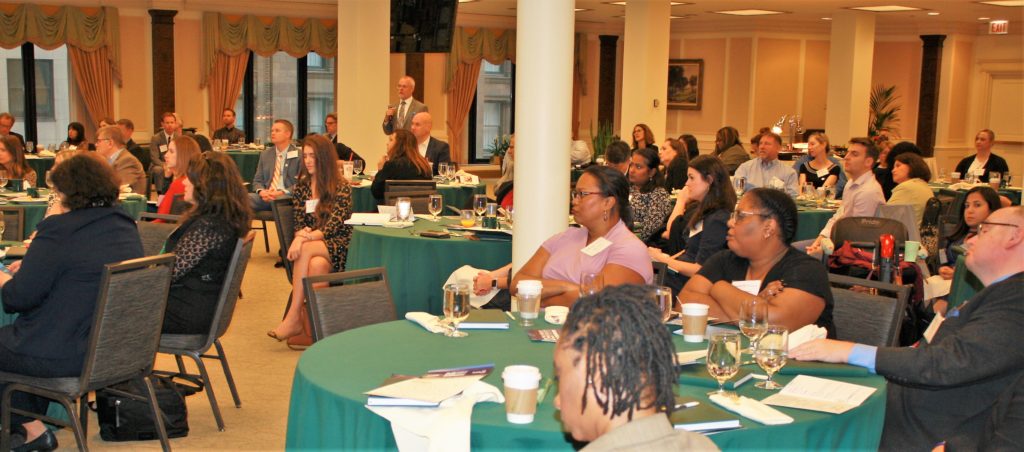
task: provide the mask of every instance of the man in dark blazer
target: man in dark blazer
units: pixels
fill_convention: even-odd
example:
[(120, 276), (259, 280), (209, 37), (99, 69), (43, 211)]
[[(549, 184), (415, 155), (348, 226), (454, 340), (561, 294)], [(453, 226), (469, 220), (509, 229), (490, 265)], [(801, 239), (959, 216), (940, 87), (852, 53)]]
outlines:
[(23, 148), (25, 145), (25, 141), (23, 136), (11, 130), (15, 122), (15, 118), (11, 113), (7, 112), (2, 112), (0, 115), (0, 136), (6, 135), (10, 135), (14, 136), (18, 138)]
[[(252, 209), (258, 211), (271, 211), (271, 202), (278, 197), (289, 195), (296, 182), (297, 177), (302, 161), (298, 147), (292, 145), (293, 126), (288, 120), (278, 119), (273, 124), (271, 130), (271, 145), (261, 153), (257, 168), (252, 183), (252, 188), (254, 192), (250, 194)], [(275, 179), (275, 171), (278, 167), (282, 173)]]
[(1020, 346), (1020, 330), (1024, 322), (1024, 301), (1020, 295), (1024, 286), (1024, 207), (1014, 206), (997, 210), (978, 226), (978, 234), (967, 240), (966, 265), (986, 288), (944, 316), (937, 315), (932, 327), (916, 348), (874, 347), (835, 340), (820, 340), (801, 345), (790, 352), (790, 358), (848, 363), (864, 367), (888, 379), (886, 414), (880, 450), (929, 450), (942, 440), (954, 450), (976, 450), (986, 424), (1001, 394), (1024, 374), (1024, 347)]
[(420, 112), (427, 112), (428, 109), (426, 105), (416, 100), (412, 97), (415, 87), (415, 80), (411, 77), (406, 75), (400, 78), (397, 87), (399, 102), (393, 105), (389, 105), (384, 117), (382, 128), (385, 134), (389, 135), (398, 129), (410, 129), (413, 117)]
[(125, 118), (117, 120), (117, 125), (120, 129), (123, 136), (126, 140), (125, 146), (128, 151), (139, 160), (143, 167), (144, 171), (148, 172), (151, 165), (151, 156), (149, 150), (145, 150), (132, 139), (134, 131), (134, 124), (132, 120)]
[(432, 137), (430, 134), (432, 127), (432, 119), (430, 113), (426, 112), (422, 112), (414, 115), (410, 130), (417, 139), (420, 154), (425, 157), (432, 167), (433, 176), (438, 174), (439, 163), (446, 163), (451, 161), (450, 154), (450, 149), (448, 143), (442, 141)]

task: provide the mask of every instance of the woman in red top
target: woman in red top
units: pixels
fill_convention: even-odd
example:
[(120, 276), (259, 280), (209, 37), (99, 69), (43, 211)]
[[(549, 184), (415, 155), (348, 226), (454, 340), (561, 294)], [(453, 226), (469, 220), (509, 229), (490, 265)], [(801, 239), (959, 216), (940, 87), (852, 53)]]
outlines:
[(174, 214), (174, 197), (178, 194), (179, 202), (183, 202), (184, 190), (183, 180), (189, 167), (190, 162), (195, 159), (199, 159), (201, 155), (199, 144), (191, 137), (183, 135), (172, 140), (165, 155), (165, 168), (173, 174), (174, 178), (159, 204), (157, 214)]

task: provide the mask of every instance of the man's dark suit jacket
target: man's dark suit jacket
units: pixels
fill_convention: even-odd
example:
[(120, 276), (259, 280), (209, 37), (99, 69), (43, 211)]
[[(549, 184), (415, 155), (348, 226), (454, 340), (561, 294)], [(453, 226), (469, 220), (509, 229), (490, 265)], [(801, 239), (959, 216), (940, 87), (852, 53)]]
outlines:
[(343, 143), (336, 143), (335, 145), (337, 154), (339, 161), (351, 161), (360, 160), (364, 162), (364, 169), (366, 161), (362, 157), (349, 147)]
[(16, 276), (2, 287), (2, 296), (4, 312), (20, 314), (13, 324), (0, 328), (0, 346), (20, 355), (57, 360), (83, 360), (87, 346), (104, 264), (141, 257), (143, 252), (137, 228), (133, 219), (119, 207), (96, 207), (74, 210), (64, 214), (51, 216), (38, 223), (36, 236)]
[(125, 147), (130, 153), (138, 159), (143, 166), (144, 171), (148, 173), (151, 162), (151, 156), (149, 151), (143, 148), (131, 139), (129, 139), (126, 143)]
[(430, 136), (425, 157), (432, 166), (433, 176), (438, 174), (439, 163), (446, 163), (451, 161), (449, 144), (445, 142), (432, 137)]
[(985, 288), (964, 304), (955, 313), (951, 311), (931, 342), (915, 348), (879, 348), (876, 357), (876, 372), (889, 380), (885, 423), (880, 448), (884, 450), (930, 450), (940, 441), (947, 440), (947, 446), (957, 450), (974, 450), (1000, 394), (1024, 373), (1024, 349), (1021, 345), (1020, 331), (1024, 322), (1024, 301), (1020, 298), (1024, 287), (1024, 271)]

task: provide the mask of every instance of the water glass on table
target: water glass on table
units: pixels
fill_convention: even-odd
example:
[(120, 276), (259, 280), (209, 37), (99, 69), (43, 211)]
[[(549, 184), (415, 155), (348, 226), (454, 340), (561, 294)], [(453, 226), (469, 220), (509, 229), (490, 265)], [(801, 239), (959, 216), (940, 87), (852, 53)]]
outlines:
[(445, 322), (451, 325), (451, 329), (445, 332), (446, 337), (453, 337), (458, 338), (465, 337), (469, 334), (458, 330), (458, 324), (467, 318), (471, 309), (470, 302), (470, 285), (466, 283), (456, 283), (454, 284), (445, 284), (444, 289), (443, 311), (445, 319)]
[(475, 212), (477, 216), (482, 218), (485, 212), (488, 201), (487, 196), (483, 194), (476, 194), (473, 198), (473, 207)]
[(740, 305), (738, 325), (742, 334), (747, 337), (752, 351), (758, 339), (764, 332), (767, 325), (768, 307), (768, 303), (760, 298), (753, 297), (743, 300)]
[(429, 200), (428, 209), (432, 216), (435, 223), (438, 219), (438, 215), (442, 212), (443, 208), (443, 196), (436, 194), (432, 194), (434, 195), (429, 195)]
[(528, 327), (533, 325), (535, 320), (539, 317), (539, 313), (543, 286), (541, 281), (537, 280), (522, 280), (517, 283), (517, 295), (519, 314), (519, 325), (523, 327)]
[(673, 313), (674, 301), (671, 288), (664, 286), (654, 287), (651, 292), (652, 299), (658, 307), (662, 315), (662, 322), (665, 322), (669, 320)]
[(990, 177), (988, 181), (990, 187), (997, 191), (1000, 189), (1002, 176), (1001, 172), (993, 172), (995, 171), (989, 173)]
[(592, 295), (601, 291), (604, 287), (604, 281), (602, 273), (593, 273), (585, 272), (581, 275), (580, 286), (579, 284), (580, 297)]
[(788, 330), (782, 326), (774, 325), (769, 325), (765, 329), (754, 351), (754, 356), (756, 363), (768, 374), (768, 379), (762, 382), (758, 382), (755, 386), (762, 389), (775, 390), (782, 388), (782, 385), (772, 381), (772, 376), (785, 365), (788, 357)]
[(364, 168), (364, 162), (365, 161), (356, 159), (352, 161), (353, 165), (353, 170), (355, 175), (361, 175)]
[(6, 191), (5, 187), (8, 183), (9, 180), (8, 175), (6, 170), (0, 170), (0, 192)]
[(412, 213), (411, 202), (411, 198), (407, 197), (398, 197), (395, 204), (396, 210), (397, 220), (401, 222), (405, 222), (410, 221)]
[(438, 164), (438, 170), (437, 172), (438, 176), (442, 178), (442, 182), (446, 182), (447, 176), (448, 167), (448, 163), (444, 162), (442, 162)]
[(712, 334), (707, 352), (706, 364), (709, 374), (717, 381), (719, 386), (717, 391), (713, 391), (707, 394), (732, 395), (724, 390), (724, 384), (738, 373), (741, 362), (740, 347), (740, 334), (732, 332)]
[(446, 173), (446, 177), (451, 185), (457, 183), (456, 176), (458, 169), (454, 163), (449, 163), (447, 169)]

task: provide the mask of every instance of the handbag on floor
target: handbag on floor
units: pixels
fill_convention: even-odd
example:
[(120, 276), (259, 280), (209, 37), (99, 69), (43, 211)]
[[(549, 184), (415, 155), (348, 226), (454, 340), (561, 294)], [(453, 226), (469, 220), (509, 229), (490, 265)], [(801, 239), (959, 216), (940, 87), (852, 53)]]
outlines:
[(312, 329), (308, 313), (308, 305), (307, 307), (303, 301), (303, 307), (300, 312), (300, 316), (302, 327), (302, 332), (294, 336), (290, 337), (286, 340), (288, 347), (294, 350), (303, 350), (312, 345), (313, 341), (312, 334)]
[[(105, 441), (131, 441), (159, 439), (149, 403), (120, 395), (113, 392), (101, 389), (96, 392), (95, 410), (97, 414), (101, 438)], [(154, 376), (151, 379), (158, 404), (165, 417), (165, 427), (168, 438), (184, 437), (188, 435), (187, 409), (185, 394), (178, 384), (174, 382), (172, 377)], [(145, 388), (136, 382), (126, 382), (111, 387), (117, 390), (142, 396), (146, 394)]]

